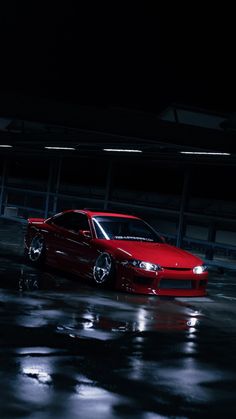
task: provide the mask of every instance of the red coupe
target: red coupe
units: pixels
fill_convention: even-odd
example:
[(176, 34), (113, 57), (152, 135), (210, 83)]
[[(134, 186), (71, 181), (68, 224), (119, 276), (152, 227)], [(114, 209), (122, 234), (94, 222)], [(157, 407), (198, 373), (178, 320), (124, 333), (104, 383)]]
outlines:
[(164, 239), (148, 224), (138, 217), (116, 213), (102, 211), (82, 210), (67, 210), (47, 219), (37, 218), (29, 218), (27, 232), (25, 238), (25, 248), (28, 259), (34, 264), (44, 263), (70, 272), (82, 278), (91, 280), (99, 286), (109, 285), (116, 289), (134, 293), (150, 294), (172, 296), (205, 296), (208, 277), (207, 268), (201, 259), (179, 248), (166, 244)]

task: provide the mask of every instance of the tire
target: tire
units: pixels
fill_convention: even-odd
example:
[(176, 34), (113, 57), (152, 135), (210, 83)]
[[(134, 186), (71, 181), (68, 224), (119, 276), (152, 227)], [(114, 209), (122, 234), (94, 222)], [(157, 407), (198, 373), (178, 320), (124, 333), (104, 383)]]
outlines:
[(43, 264), (44, 263), (46, 254), (45, 253), (45, 243), (43, 238), (41, 235), (37, 235), (32, 238), (28, 251), (27, 257), (31, 264), (36, 265), (38, 266)]
[(100, 254), (96, 260), (95, 264), (93, 268), (93, 277), (94, 281), (97, 286), (102, 287), (108, 285), (110, 286), (113, 285), (115, 277), (115, 271), (114, 262), (112, 259), (111, 255), (105, 252)]

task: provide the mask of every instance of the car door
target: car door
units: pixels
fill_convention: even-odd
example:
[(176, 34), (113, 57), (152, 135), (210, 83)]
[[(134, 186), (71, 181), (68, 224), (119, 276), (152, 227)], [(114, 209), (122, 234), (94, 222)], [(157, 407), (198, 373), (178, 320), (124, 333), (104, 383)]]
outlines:
[[(90, 225), (86, 214), (71, 211), (73, 212), (66, 212), (52, 222), (51, 227), (52, 225), (51, 235), (53, 238), (51, 245), (52, 254), (54, 254), (54, 258), (60, 267), (82, 276), (87, 276), (91, 270), (91, 264), (97, 253), (92, 243), (92, 238)], [(87, 231), (87, 238), (82, 232)]]

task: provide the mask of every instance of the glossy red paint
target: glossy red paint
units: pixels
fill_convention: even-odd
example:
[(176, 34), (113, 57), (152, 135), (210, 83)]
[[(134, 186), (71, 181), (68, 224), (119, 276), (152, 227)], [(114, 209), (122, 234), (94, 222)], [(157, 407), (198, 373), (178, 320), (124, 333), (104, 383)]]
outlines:
[[(85, 210), (69, 210), (48, 219), (32, 218), (28, 219), (28, 227), (25, 239), (26, 252), (32, 261), (36, 263), (44, 261), (48, 264), (73, 273), (84, 279), (96, 280), (99, 285), (105, 285), (108, 281), (115, 289), (133, 293), (173, 296), (205, 296), (208, 277), (207, 270), (199, 274), (193, 272), (194, 267), (203, 265), (203, 260), (183, 250), (167, 244), (147, 224), (143, 224), (141, 219), (134, 216), (109, 212), (101, 212)], [(129, 224), (133, 222), (137, 223), (141, 236), (144, 235), (142, 228), (148, 226), (150, 236), (140, 237), (112, 235), (108, 232), (112, 222)], [(145, 265), (145, 269), (139, 266), (141, 260), (151, 265)], [(134, 260), (139, 262), (136, 266), (132, 264)], [(102, 278), (103, 272), (107, 276), (106, 280)]]

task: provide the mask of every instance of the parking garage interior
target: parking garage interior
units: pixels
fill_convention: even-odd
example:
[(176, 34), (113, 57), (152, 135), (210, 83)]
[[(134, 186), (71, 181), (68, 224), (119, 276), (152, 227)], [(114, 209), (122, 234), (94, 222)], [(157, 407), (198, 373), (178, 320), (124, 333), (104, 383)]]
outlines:
[[(235, 387), (233, 349), (235, 342), (235, 274), (236, 240), (235, 196), (232, 192), (232, 180), (235, 176), (235, 151), (228, 146), (226, 154), (190, 154), (205, 152), (206, 148), (179, 144), (175, 132), (167, 144), (153, 141), (154, 133), (166, 112), (156, 117), (156, 127), (150, 132), (149, 115), (142, 114), (142, 125), (149, 128), (146, 135), (131, 138), (130, 121), (138, 121), (140, 114), (126, 110), (129, 127), (121, 126), (119, 133), (110, 126), (107, 134), (106, 118), (110, 119), (104, 110), (102, 127), (94, 129), (92, 118), (96, 113), (92, 108), (90, 128), (86, 125), (65, 127), (52, 123), (2, 117), (0, 121), (2, 141), (1, 154), (1, 275), (2, 337), (3, 377), (8, 372), (3, 394), (2, 417), (43, 417), (49, 413), (53, 417), (78, 417), (78, 408), (83, 417), (92, 417), (95, 404), (98, 417), (204, 417), (206, 406), (211, 415), (222, 415), (226, 410), (231, 415), (234, 410), (233, 396)], [(47, 218), (66, 209), (92, 208), (115, 210), (140, 216), (149, 222), (169, 243), (201, 256), (208, 265), (210, 274), (207, 297), (194, 298), (137, 296), (109, 290), (101, 291), (62, 272), (46, 268), (42, 270), (28, 265), (24, 258), (24, 236), (29, 216)], [(207, 141), (215, 132), (230, 143), (232, 133), (225, 134), (217, 124), (222, 122), (223, 117), (216, 116), (214, 128), (209, 128), (208, 115), (212, 125), (214, 115), (184, 108), (186, 115), (190, 112)], [(183, 124), (177, 120), (164, 122), (168, 130), (174, 126), (179, 133)], [(119, 119), (119, 109), (112, 109), (113, 119)], [(141, 152), (117, 151), (127, 148)]]
[[(230, 179), (235, 177), (235, 155), (231, 132), (225, 132), (220, 125), (227, 120), (227, 115), (216, 115), (175, 105), (155, 117), (147, 113), (114, 108), (108, 110), (99, 110), (99, 122), (95, 109), (77, 107), (78, 114), (85, 115), (84, 120), (79, 127), (71, 126), (65, 127), (46, 122), (30, 121), (11, 118), (1, 118), (2, 134), (6, 147), (1, 147), (1, 215), (14, 217), (25, 220), (30, 216), (46, 218), (57, 212), (70, 208), (93, 208), (125, 210), (132, 213), (145, 216), (170, 242), (200, 252), (213, 265), (234, 266), (235, 258), (236, 226), (235, 221), (235, 200)], [(200, 147), (198, 138), (193, 142), (198, 133), (208, 147)], [(215, 132), (218, 145), (213, 149), (210, 142)], [(168, 135), (168, 143), (164, 138), (153, 141), (154, 135)], [(170, 114), (175, 114), (178, 119), (169, 121)], [(71, 112), (64, 108), (64, 117), (69, 113)], [(137, 132), (141, 126), (142, 130), (137, 138)], [(187, 137), (194, 132), (194, 138)], [(59, 111), (63, 114), (63, 105)], [(118, 133), (117, 125), (120, 121)]]
[[(3, 44), (0, 92), (0, 354), (0, 418), (7, 419), (137, 418), (141, 419), (235, 417), (236, 363), (235, 359), (236, 339), (236, 200), (235, 187), (236, 169), (234, 60), (231, 49), (219, 65), (219, 51), (222, 40), (204, 35), (203, 20), (197, 21), (195, 38), (189, 36), (191, 48), (184, 43), (194, 21), (181, 18), (188, 31), (180, 33), (180, 19), (140, 8), (138, 15), (117, 9), (115, 14), (109, 10), (103, 15), (100, 11), (76, 12), (73, 6), (44, 11), (43, 6), (30, 11), (22, 5), (7, 11)], [(154, 295), (139, 295), (97, 287), (59, 269), (33, 266), (25, 260), (24, 239), (29, 217), (46, 218), (65, 210), (84, 208), (120, 212), (141, 217), (154, 227), (168, 243), (202, 258), (209, 271), (207, 295), (203, 297), (169, 297)]]

